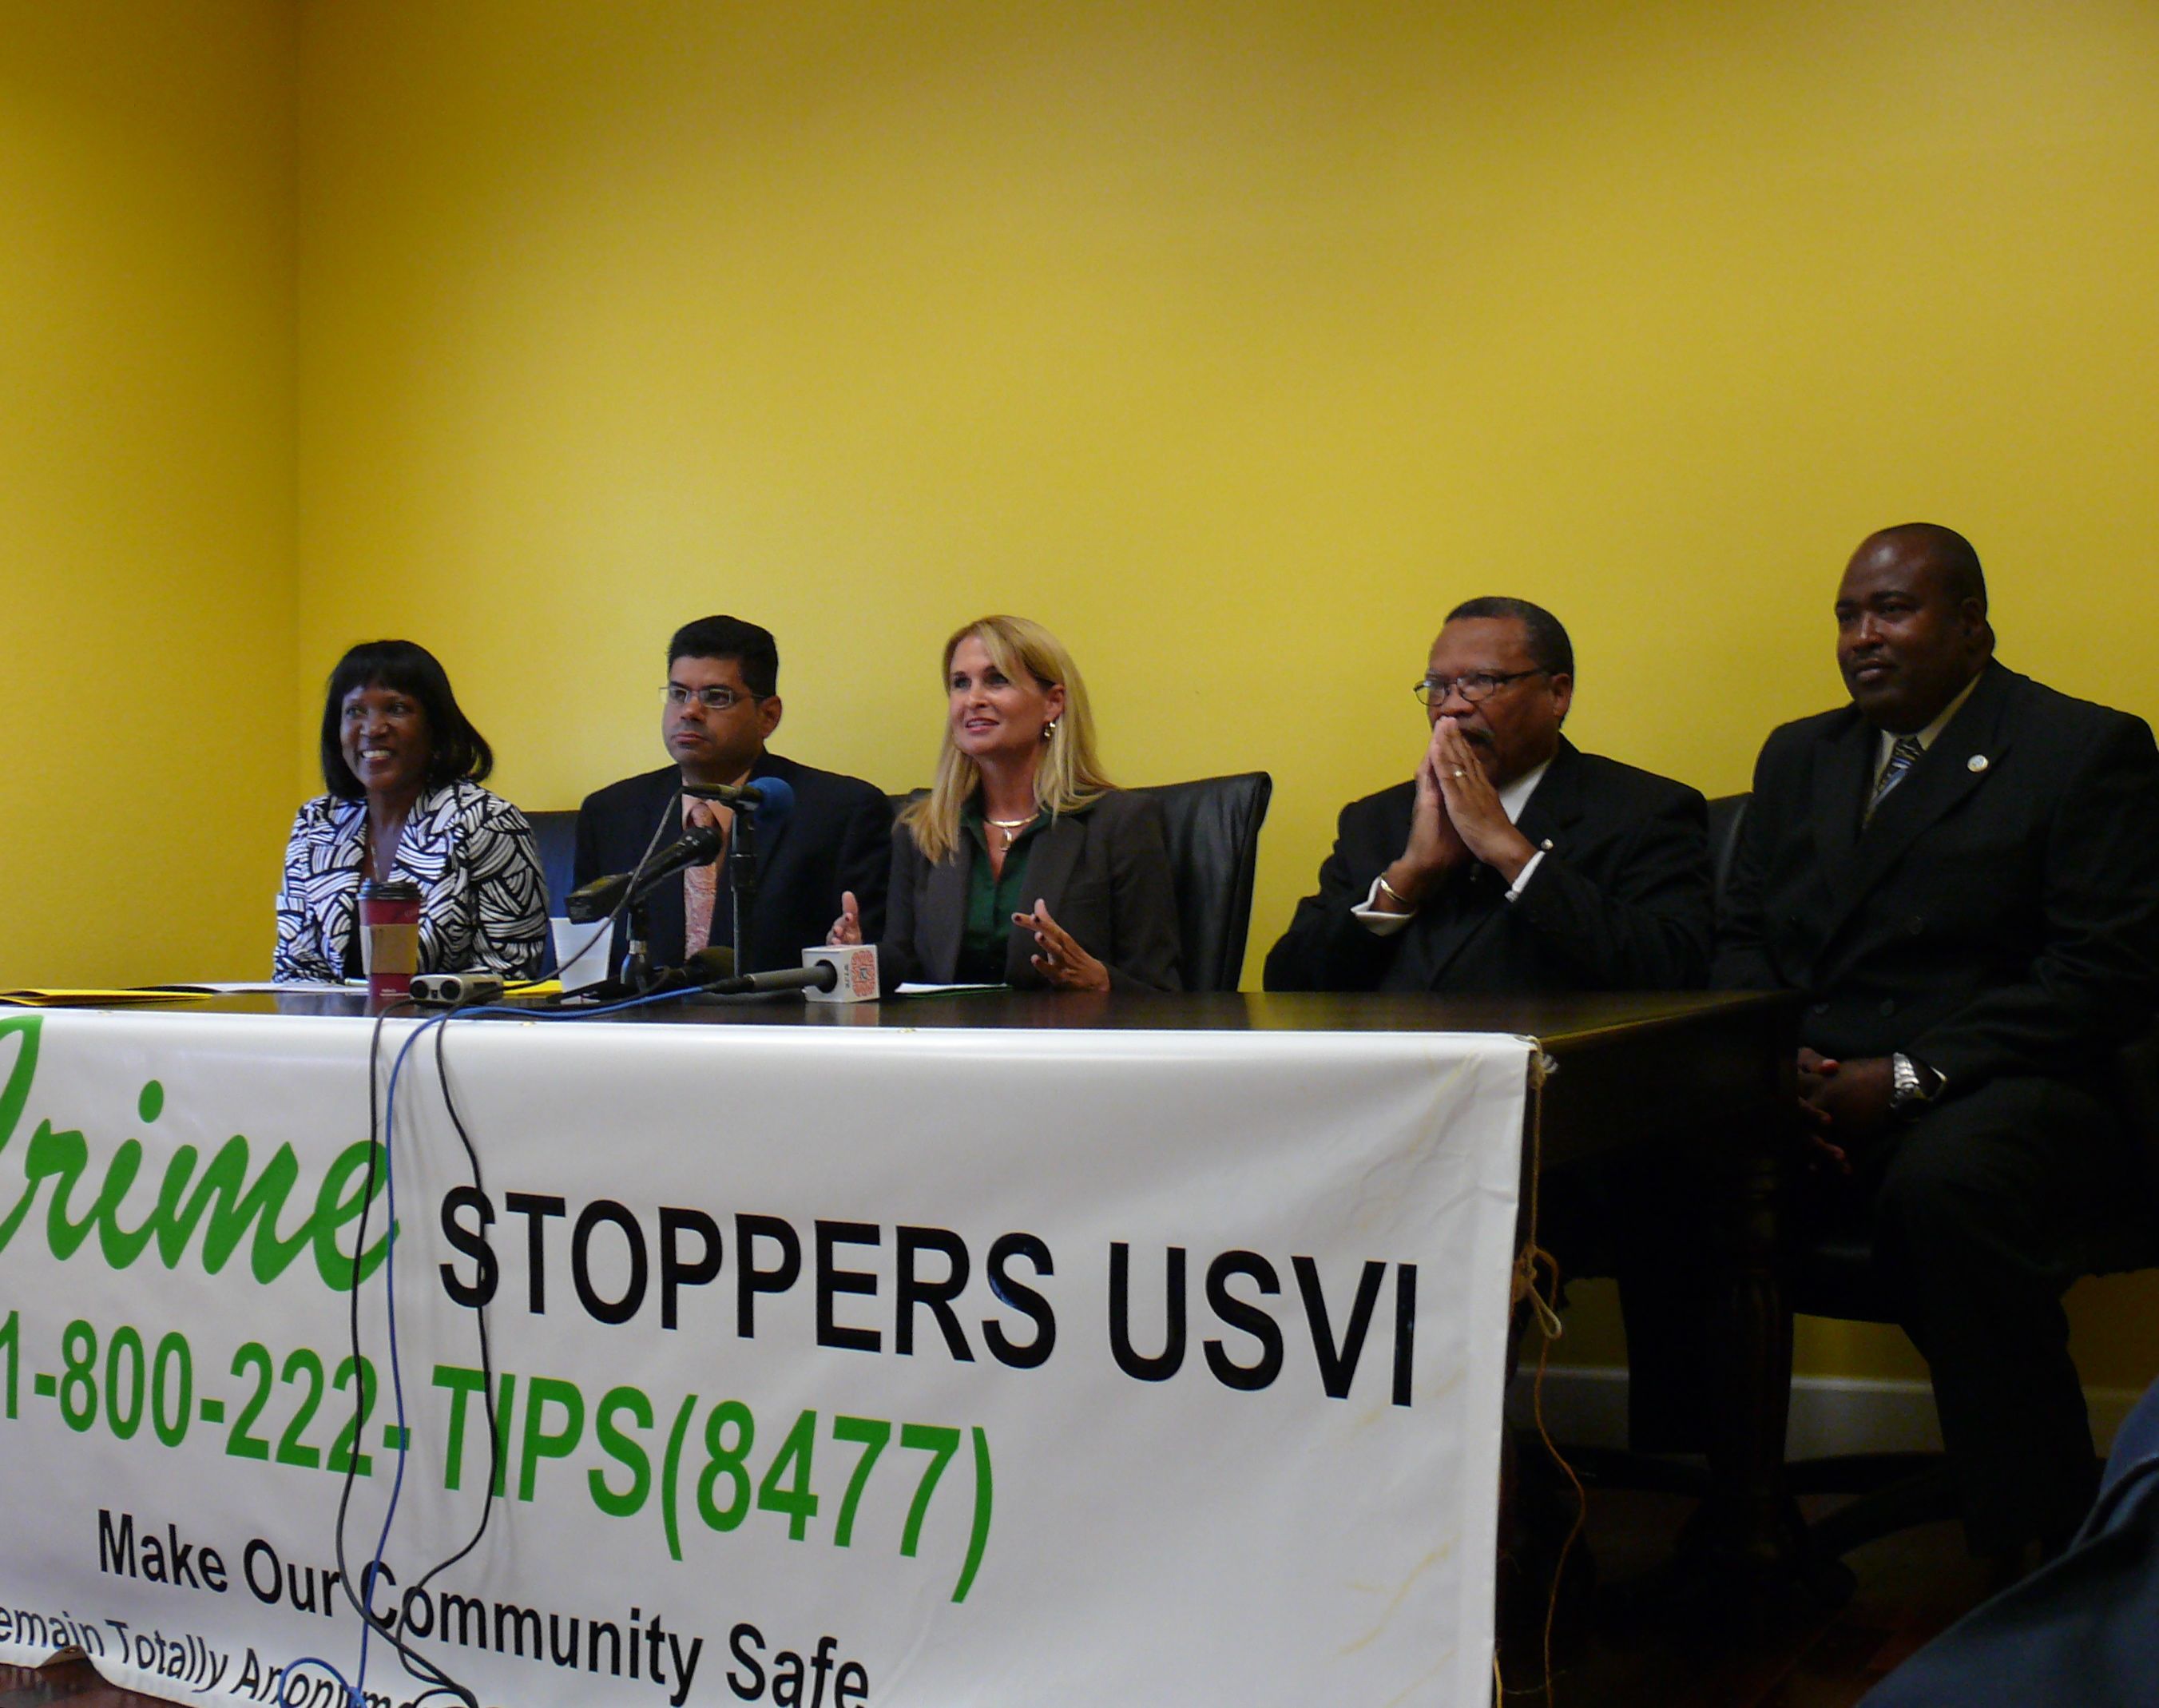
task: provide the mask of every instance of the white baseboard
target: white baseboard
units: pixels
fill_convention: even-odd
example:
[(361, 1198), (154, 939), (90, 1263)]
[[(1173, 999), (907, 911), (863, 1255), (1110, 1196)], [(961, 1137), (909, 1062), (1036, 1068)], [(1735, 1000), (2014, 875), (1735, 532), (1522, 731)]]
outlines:
[[(1794, 1459), (1864, 1452), (1939, 1451), (1941, 1444), (1930, 1389), (1922, 1381), (1799, 1375), (1794, 1379), (1785, 1455)], [(1601, 1447), (1622, 1448), (1626, 1445), (1627, 1371), (1607, 1367), (1553, 1365), (1545, 1374), (1543, 1398), (1546, 1426), (1555, 1439)], [(2096, 1444), (2102, 1454), (2110, 1449), (2116, 1429), (2141, 1394), (2136, 1390), (2099, 1387), (2085, 1390)], [(1509, 1416), (1525, 1424), (1530, 1420), (1532, 1371), (1525, 1369), (1517, 1379), (1509, 1397)]]

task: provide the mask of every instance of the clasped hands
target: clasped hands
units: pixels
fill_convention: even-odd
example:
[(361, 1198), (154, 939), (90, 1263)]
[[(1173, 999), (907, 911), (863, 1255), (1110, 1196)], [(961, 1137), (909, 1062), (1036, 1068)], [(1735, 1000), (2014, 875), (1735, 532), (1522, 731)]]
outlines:
[(1809, 1127), (1808, 1139), (1816, 1162), (1848, 1176), (1852, 1171), (1850, 1152), (1858, 1143), (1878, 1136), (1892, 1125), (1891, 1093), (1893, 1084), (1891, 1060), (1887, 1056), (1836, 1060), (1802, 1046), (1797, 1058), (1799, 1109)]
[[(1432, 738), (1416, 769), (1410, 835), (1403, 853), (1385, 870), (1378, 906), (1389, 913), (1416, 907), (1452, 874), (1473, 860), (1492, 867), (1511, 886), (1536, 851), (1509, 819), (1472, 740), (1455, 718), (1444, 717), (1433, 721)], [(1390, 890), (1401, 900), (1395, 906)]]
[[(1106, 991), (1111, 986), (1107, 967), (1090, 955), (1054, 920), (1043, 899), (1038, 898), (1032, 912), (1015, 912), (1012, 916), (1012, 923), (1032, 934), (1038, 949), (1030, 960), (1050, 986), (1059, 989)], [(858, 901), (853, 892), (842, 892), (842, 912), (827, 933), (827, 946), (854, 946), (862, 943)]]

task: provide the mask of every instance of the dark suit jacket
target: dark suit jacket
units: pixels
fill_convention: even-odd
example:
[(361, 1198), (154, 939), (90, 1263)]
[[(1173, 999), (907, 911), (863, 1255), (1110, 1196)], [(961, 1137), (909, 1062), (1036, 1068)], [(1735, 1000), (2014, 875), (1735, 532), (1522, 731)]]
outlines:
[(1400, 855), (1408, 838), (1415, 785), (1408, 781), (1344, 808), (1334, 849), (1321, 868), (1318, 893), (1305, 898), (1265, 965), (1267, 990), (1369, 990), (1481, 992), (1698, 987), (1707, 974), (1712, 927), (1711, 877), (1703, 799), (1696, 790), (1658, 775), (1580, 751), (1565, 738), (1524, 810), (1517, 828), (1547, 851), (1522, 894), (1510, 904), (1497, 872), (1479, 864), (1456, 875), (1399, 933), (1380, 938), (1350, 914), (1369, 895), (1375, 878)]
[[(1027, 889), (1081, 946), (1108, 967), (1113, 988), (1181, 989), (1179, 929), (1160, 806), (1147, 796), (1113, 790), (1080, 811), (1063, 814), (1031, 841)], [(903, 981), (953, 983), (964, 935), (967, 889), (976, 849), (968, 838), (942, 862), (925, 861), (903, 825), (893, 836), (888, 929), (879, 947), (880, 980), (888, 991)], [(1045, 982), (1031, 962), (1037, 948), (1031, 935), (1014, 927), (1008, 936), (1005, 981), (1016, 987), (1041, 988)]]
[(1850, 706), (1779, 727), (1763, 747), (1732, 867), (1715, 972), (1721, 987), (1801, 989), (1814, 997), (1801, 1019), (1801, 1041), (1832, 1057), (1872, 1057), (1902, 1051), (1945, 1074), (1954, 1092), (2006, 1074), (2075, 1079), (2147, 1025), (2159, 980), (2159, 751), (2142, 720), (2053, 691), (1996, 663), (1989, 665), (1964, 706), (1861, 831), (1878, 748), (1877, 732)]
[[(802, 950), (821, 945), (841, 907), (841, 892), (852, 889), (858, 898), (866, 937), (883, 925), (890, 855), (892, 810), (888, 798), (865, 780), (817, 769), (769, 753), (753, 769), (751, 776), (783, 779), (794, 790), (793, 810), (776, 828), (760, 826), (756, 852), (758, 883), (747, 933), (748, 972), (800, 965)], [(588, 796), (579, 810), (573, 877), (577, 884), (634, 868), (663, 819), (667, 826), (662, 846), (680, 834), (679, 770), (670, 767), (615, 783)], [(655, 965), (676, 965), (683, 961), (686, 924), (683, 884), (677, 877), (663, 882), (650, 898), (652, 952)], [(732, 942), (728, 894), (723, 870), (712, 928), (714, 945)], [(627, 942), (626, 922), (618, 922), (612, 960), (618, 968)]]

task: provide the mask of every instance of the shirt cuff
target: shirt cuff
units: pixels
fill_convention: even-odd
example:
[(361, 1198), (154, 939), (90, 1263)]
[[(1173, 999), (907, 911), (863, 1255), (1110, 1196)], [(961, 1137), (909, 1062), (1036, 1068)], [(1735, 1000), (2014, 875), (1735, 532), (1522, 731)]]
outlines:
[(1378, 905), (1380, 891), (1380, 881), (1375, 877), (1364, 904), (1352, 908), (1351, 915), (1375, 936), (1385, 938), (1396, 934), (1407, 926), (1415, 913), (1396, 913), (1381, 910)]
[(1505, 896), (1505, 899), (1510, 903), (1517, 899), (1526, 888), (1546, 851), (1540, 847), (1525, 864)]

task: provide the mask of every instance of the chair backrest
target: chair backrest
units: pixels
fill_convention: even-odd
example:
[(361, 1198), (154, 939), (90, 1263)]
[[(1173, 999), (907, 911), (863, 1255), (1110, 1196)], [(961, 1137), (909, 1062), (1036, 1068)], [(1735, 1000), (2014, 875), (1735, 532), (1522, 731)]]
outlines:
[(1271, 777), (1263, 771), (1142, 788), (1133, 792), (1153, 797), (1162, 807), (1178, 910), (1185, 986), (1192, 991), (1235, 991), (1241, 974), (1252, 903), (1258, 840), (1271, 796)]
[(572, 888), (577, 814), (575, 810), (531, 811), (525, 814), (531, 827), (545, 876), (550, 916), (563, 917), (565, 899)]
[(1711, 799), (1707, 801), (1708, 835), (1712, 860), (1714, 893), (1717, 917), (1722, 919), (1733, 857), (1751, 796), (1747, 792)]
[[(549, 915), (552, 918), (564, 917), (566, 898), (573, 886), (576, 823), (578, 815), (575, 810), (530, 811), (525, 815), (531, 826), (545, 877)], [(550, 933), (542, 962), (543, 976), (551, 976), (558, 970)]]

